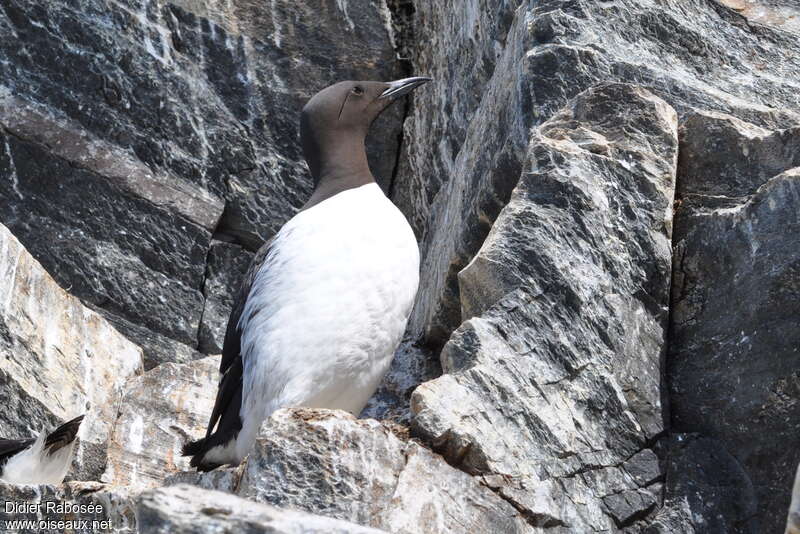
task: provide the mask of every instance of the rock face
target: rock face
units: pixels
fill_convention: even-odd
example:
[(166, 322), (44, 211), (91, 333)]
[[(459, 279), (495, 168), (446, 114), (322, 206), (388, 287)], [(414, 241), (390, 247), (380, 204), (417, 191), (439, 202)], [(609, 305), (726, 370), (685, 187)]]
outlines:
[(658, 445), (666, 449), (665, 501), (663, 507), (645, 531), (648, 534), (664, 534), (678, 532), (696, 533), (711, 532), (763, 532), (757, 528), (757, 512), (753, 486), (738, 460), (728, 452), (719, 441), (696, 434), (675, 434)]
[[(673, 109), (645, 89), (613, 83), (587, 91), (542, 126), (533, 137), (521, 180), (477, 256), (459, 275), (463, 314), (470, 318), (455, 332), (441, 353), (444, 376), (420, 386), (413, 395), (414, 429), (439, 449), (450, 462), (471, 473), (484, 475), (498, 491), (544, 526), (563, 526), (574, 531), (608, 530), (633, 524), (656, 506), (660, 492), (658, 460), (648, 445), (664, 430), (660, 391), (660, 368), (665, 349), (671, 255), (670, 236), (677, 149), (677, 117)], [(566, 498), (579, 493), (580, 500)]]
[(435, 354), (430, 348), (410, 340), (405, 340), (398, 349), (387, 373), (375, 394), (370, 400), (360, 416), (392, 421), (405, 425), (409, 424), (411, 419), (410, 400), (413, 390), (421, 383), (441, 375), (441, 367)]
[(264, 425), (254, 450), (240, 469), (173, 478), (173, 482), (187, 482), (205, 487), (220, 487), (246, 498), (287, 508), (305, 510), (393, 532), (405, 533), (492, 532), (531, 532), (521, 514), (480, 481), (450, 466), (427, 449), (394, 434), (391, 426), (371, 420), (357, 420), (342, 411), (299, 410), (279, 410)]
[[(148, 369), (164, 361), (187, 362), (200, 356), (195, 349), (218, 353), (219, 330), (225, 327), (230, 304), (204, 285), (207, 271), (217, 269), (212, 238), (235, 241), (252, 252), (278, 229), (310, 195), (311, 184), (298, 147), (298, 113), (307, 98), (338, 79), (391, 79), (401, 75), (393, 47), (388, 9), (382, 0), (357, 0), (314, 3), (234, 1), (226, 2), (95, 0), (84, 2), (10, 0), (0, 13), (0, 218), (61, 285), (112, 320), (121, 331), (144, 347)], [(381, 119), (369, 151), (373, 167), (387, 191), (393, 176), (403, 108), (396, 107)], [(226, 277), (235, 281), (239, 267), (250, 255), (241, 248)]]
[(357, 534), (378, 534), (382, 531), (326, 517), (277, 508), (262, 504), (257, 504), (222, 492), (205, 490), (186, 484), (149, 491), (140, 497), (137, 509), (138, 528), (141, 532), (186, 534), (212, 531), (229, 532), (268, 532), (278, 534), (310, 534), (314, 533)]
[[(203, 296), (197, 287), (204, 274), (203, 264), (211, 232), (222, 212), (223, 204), (198, 188), (184, 192), (180, 183), (174, 185), (153, 175), (147, 167), (118, 149), (93, 137), (75, 125), (59, 121), (20, 99), (7, 96), (3, 104), (0, 127), (0, 171), (4, 176), (0, 206), (1, 218), (60, 284), (108, 316), (119, 328), (146, 348), (150, 367), (169, 354), (180, 354), (175, 342), (194, 344), (203, 306)], [(133, 335), (136, 326), (155, 333), (148, 336)], [(184, 351), (184, 357), (191, 358), (191, 351)]]
[(126, 381), (142, 371), (142, 354), (140, 349), (115, 330), (107, 321), (61, 289), (42, 267), (22, 246), (4, 226), (0, 225), (0, 358), (0, 369), (2, 397), (8, 401), (0, 416), (1, 437), (26, 438), (35, 436), (45, 427), (53, 428), (59, 423), (86, 412), (79, 434), (80, 440), (72, 473), (73, 478), (93, 479), (99, 476), (105, 466), (105, 450), (116, 408)]
[[(565, 257), (565, 244), (595, 230), (596, 225), (574, 228), (587, 212), (579, 189), (566, 189), (547, 211), (563, 209), (562, 219), (545, 218), (540, 227), (523, 211), (511, 225), (497, 214), (512, 212), (520, 201), (511, 194), (518, 181), (526, 188), (531, 129), (537, 129), (586, 88), (613, 81), (641, 85), (675, 109), (686, 130), (720, 113), (739, 122), (748, 134), (721, 134), (740, 141), (703, 144), (704, 134), (695, 136), (697, 164), (715, 160), (725, 172), (701, 170), (684, 179), (685, 163), (678, 168), (678, 184), (696, 183), (721, 208), (742, 204), (762, 184), (795, 166), (797, 127), (800, 122), (800, 52), (795, 24), (798, 8), (789, 2), (621, 1), (469, 2), (457, 10), (439, 2), (416, 1), (416, 41), (415, 70), (430, 75), (439, 82), (418, 95), (405, 126), (404, 150), (394, 197), (422, 237), (422, 287), (412, 316), (410, 337), (442, 350), (444, 377), (418, 388), (413, 407), (420, 412), (414, 428), (470, 473), (522, 471), (513, 463), (551, 432), (537, 433), (543, 424), (573, 425), (555, 402), (541, 407), (527, 399), (548, 398), (522, 379), (533, 373), (538, 385), (553, 379), (550, 389), (586, 379), (580, 357), (564, 378), (563, 345), (587, 329), (582, 266), (539, 259)], [(799, 248), (789, 234), (796, 219), (788, 210), (797, 203), (786, 175), (775, 188), (742, 218), (694, 228), (693, 217), (676, 236), (676, 245), (687, 231), (710, 269), (698, 273), (700, 286), (719, 296), (716, 320), (711, 310), (691, 329), (693, 347), (681, 357), (686, 341), (679, 328), (674, 340), (664, 339), (665, 283), (651, 300), (652, 286), (636, 287), (636, 268), (620, 268), (612, 240), (597, 239), (574, 256), (598, 261), (597, 285), (606, 275), (623, 301), (610, 303), (609, 337), (581, 338), (576, 348), (599, 358), (611, 351), (614, 362), (636, 362), (637, 367), (612, 369), (612, 377), (622, 379), (621, 395), (642, 433), (637, 437), (605, 427), (575, 429), (606, 442), (596, 449), (635, 452), (644, 439), (666, 461), (670, 447), (658, 444), (659, 429), (694, 432), (724, 448), (726, 471), (698, 488), (721, 488), (725, 481), (739, 480), (737, 490), (745, 503), (749, 483), (756, 489), (745, 509), (757, 514), (754, 520), (730, 513), (719, 528), (727, 532), (769, 532), (779, 530), (788, 501), (788, 474), (798, 458), (791, 448), (796, 390), (788, 369), (796, 369), (794, 303), (788, 303), (794, 283), (790, 267)], [(625, 525), (660, 507), (660, 493), (655, 485), (647, 498), (624, 484), (611, 490), (617, 497), (603, 498), (597, 525)], [(703, 532), (711, 509), (689, 508), (686, 496), (667, 491), (667, 503), (681, 503), (658, 514), (661, 524), (684, 515), (686, 528)], [(642, 221), (638, 212), (654, 210), (647, 197), (640, 195), (623, 203), (613, 218), (621, 227)], [(776, 270), (753, 261), (752, 250), (763, 236), (782, 231), (772, 240), (771, 250), (782, 242)], [(752, 330), (755, 315), (763, 326), (756, 353), (742, 346), (728, 356), (728, 346)], [(547, 444), (560, 466), (584, 462), (574, 455), (575, 445), (562, 441)], [(585, 507), (609, 488), (593, 482), (588, 492), (575, 485), (564, 492)], [(669, 265), (662, 249), (642, 266), (651, 278)], [(626, 337), (632, 344), (623, 349), (613, 333), (615, 324), (645, 326)], [(653, 352), (671, 346), (669, 373), (660, 376)], [(742, 292), (757, 294), (756, 309), (734, 316), (723, 311), (742, 308)], [(529, 315), (555, 297), (564, 300), (535, 324)], [(479, 414), (487, 412), (510, 429), (497, 436)], [(652, 401), (681, 390), (672, 419), (666, 403)], [(626, 316), (625, 300), (641, 303), (642, 313)], [(563, 227), (573, 232), (557, 242), (545, 243), (541, 234), (559, 236)], [(539, 203), (559, 190), (552, 188), (530, 193)], [(581, 141), (587, 151), (604, 147), (589, 135)], [(564, 324), (565, 338), (551, 341), (553, 325)], [(602, 395), (599, 385), (586, 386), (585, 399)], [(518, 503), (535, 492), (525, 486), (514, 497)], [(638, 342), (647, 347), (644, 359), (632, 350)], [(709, 409), (712, 398), (725, 403), (725, 409)], [(746, 429), (758, 417), (756, 440)], [(530, 429), (531, 412), (545, 420)], [(576, 157), (570, 153), (562, 167), (569, 169)], [(720, 195), (734, 195), (738, 199), (726, 205)], [(681, 244), (676, 250), (676, 267), (684, 253)], [(487, 404), (491, 392), (503, 401)], [(582, 408), (578, 420), (583, 425), (588, 412)], [(547, 515), (563, 505), (544, 506)], [(714, 254), (702, 248), (713, 241)], [(565, 184), (582, 174), (576, 169)], [(730, 396), (732, 384), (742, 394)], [(538, 415), (556, 412), (556, 419)]]
[(180, 456), (181, 447), (188, 439), (195, 439), (205, 434), (207, 423), (213, 407), (218, 379), (219, 356), (212, 356), (187, 364), (165, 363), (129, 381), (114, 424), (113, 434), (108, 449), (108, 462), (102, 480), (107, 483), (129, 487), (135, 490), (160, 486), (168, 474), (189, 469), (189, 460)]
[[(135, 505), (130, 494), (126, 489), (117, 487), (108, 487), (96, 482), (71, 482), (59, 487), (46, 485), (36, 486), (17, 486), (0, 483), (0, 496), (6, 504), (0, 509), (0, 524), (4, 524), (4, 531), (21, 534), (60, 533), (67, 531), (77, 534), (92, 534), (102, 531), (125, 532), (134, 532), (136, 525), (136, 514)], [(13, 528), (9, 521), (31, 521)], [(62, 509), (65, 505), (71, 508), (68, 510)], [(67, 521), (71, 523), (67, 526), (62, 524)]]
[(432, 76), (438, 82), (417, 96), (405, 128), (406, 158), (399, 175), (394, 198), (422, 234), (422, 283), (411, 324), (413, 331), (440, 346), (462, 321), (457, 275), (475, 255), (518, 180), (529, 142), (529, 130), (547, 120), (573, 97), (598, 82), (618, 81), (645, 86), (682, 114), (695, 108), (719, 110), (765, 127), (800, 121), (800, 60), (796, 35), (761, 25), (748, 25), (744, 16), (713, 1), (691, 0), (596, 2), (588, 0), (554, 0), (532, 3), (510, 0), (494, 3), (468, 2), (461, 10), (433, 0), (415, 2), (417, 53), (414, 70)]
[(222, 352), (223, 343), (229, 315), (234, 303), (234, 297), (238, 294), (241, 283), (254, 255), (236, 244), (219, 241), (213, 241), (207, 259), (204, 289), (205, 302), (199, 332), (199, 350), (206, 353), (218, 354)]
[[(73, 482), (60, 487), (46, 486), (13, 486), (0, 483), (0, 496), (17, 508), (11, 509), (4, 505), (0, 511), (0, 520), (5, 530), (20, 533), (60, 533), (66, 530), (79, 534), (92, 534), (99, 531), (170, 533), (196, 533), (214, 531), (236, 532), (313, 533), (349, 533), (364, 534), (385, 532), (331, 518), (259, 504), (228, 494), (187, 485), (180, 485), (152, 490), (136, 496), (122, 488), (89, 482)], [(7, 521), (32, 521), (14, 528)], [(69, 522), (68, 526), (57, 527), (59, 522)], [(70, 511), (58, 510), (66, 504)]]
[[(554, 533), (580, 532), (760, 534), (784, 529), (792, 473), (798, 463), (800, 231), (800, 9), (791, 0), (545, 0), (538, 1), (324, 0), (320, 2), (187, 0), (5, 0), (0, 7), (0, 219), (19, 240), (0, 230), (0, 402), (0, 435), (24, 436), (90, 407), (72, 477), (106, 481), (56, 487), (0, 488), (14, 500), (101, 500), (115, 527), (161, 532), (221, 530)], [(313, 92), (341, 78), (397, 78), (411, 72), (436, 79), (376, 124), (369, 158), (382, 186), (409, 219), (422, 244), (421, 288), (403, 345), (382, 385), (362, 415), (379, 421), (320, 411), (290, 410), (275, 413), (244, 464), (201, 474), (189, 472), (178, 452), (183, 440), (202, 434), (216, 389), (218, 354), (234, 292), (253, 253), (305, 200), (312, 189), (297, 144), (297, 113)], [(147, 372), (139, 377), (140, 354), (109, 323), (142, 348)], [(20, 247), (24, 245), (51, 275), (70, 297)]]
[(800, 12), (796, 4), (788, 0), (718, 0), (718, 3), (730, 8), (743, 16), (750, 23), (776, 27), (796, 34), (800, 34)]
[(800, 442), (800, 376), (798, 372), (800, 361), (800, 221), (800, 127), (770, 131), (722, 114), (698, 113), (687, 117), (682, 129), (679, 206), (676, 212), (675, 261), (670, 352), (668, 371), (674, 430), (699, 433), (718, 440), (721, 447), (736, 458), (755, 492), (747, 506), (757, 514), (750, 531), (779, 531), (787, 508), (793, 468), (800, 462), (800, 450), (785, 444)]

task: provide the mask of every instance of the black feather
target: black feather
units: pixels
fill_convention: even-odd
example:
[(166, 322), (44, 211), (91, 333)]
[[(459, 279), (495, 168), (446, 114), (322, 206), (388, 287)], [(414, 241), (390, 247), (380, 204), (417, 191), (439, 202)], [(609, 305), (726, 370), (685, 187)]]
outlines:
[(185, 442), (182, 447), (181, 452), (181, 456), (192, 456), (197, 455), (203, 452), (205, 443), (205, 437), (197, 440)]
[(84, 415), (82, 415), (64, 423), (58, 427), (45, 438), (45, 448), (50, 455), (73, 442), (81, 425)]
[[(76, 436), (84, 416), (82, 415), (63, 424), (58, 427), (45, 438), (44, 446), (49, 454), (53, 454), (73, 441)], [(0, 438), (0, 467), (4, 466), (10, 458), (28, 448), (35, 443), (35, 439), (8, 439)]]
[(247, 273), (244, 278), (235, 304), (228, 321), (223, 347), (220, 369), (221, 377), (213, 410), (208, 423), (205, 438), (188, 442), (182, 448), (182, 456), (193, 456), (190, 465), (201, 471), (213, 469), (219, 465), (205, 461), (204, 456), (212, 448), (226, 444), (237, 437), (242, 425), (240, 414), (242, 398), (243, 363), (241, 353), (241, 334), (238, 324), (257, 273), (269, 253), (272, 240), (261, 247), (253, 259)]
[(4, 466), (10, 458), (28, 448), (36, 441), (33, 439), (6, 439), (0, 438), (0, 469)]

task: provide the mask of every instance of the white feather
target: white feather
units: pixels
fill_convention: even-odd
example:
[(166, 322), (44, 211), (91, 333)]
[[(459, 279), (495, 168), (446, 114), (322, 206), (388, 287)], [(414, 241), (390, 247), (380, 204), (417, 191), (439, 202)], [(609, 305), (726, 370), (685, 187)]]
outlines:
[(52, 454), (48, 454), (44, 447), (47, 432), (43, 430), (33, 444), (28, 448), (9, 458), (2, 470), (0, 480), (12, 484), (51, 484), (58, 485), (62, 483), (70, 467), (76, 439)]
[(243, 427), (234, 443), (212, 449), (204, 456), (209, 462), (238, 463), (249, 451), (264, 419), (280, 407), (301, 406), (345, 410), (358, 415), (384, 375), (401, 340), (413, 304), (419, 281), (419, 251), (413, 232), (402, 214), (385, 196), (375, 183), (342, 192), (293, 217), (276, 235), (268, 255), (256, 276), (239, 321), (244, 372), (241, 415)]

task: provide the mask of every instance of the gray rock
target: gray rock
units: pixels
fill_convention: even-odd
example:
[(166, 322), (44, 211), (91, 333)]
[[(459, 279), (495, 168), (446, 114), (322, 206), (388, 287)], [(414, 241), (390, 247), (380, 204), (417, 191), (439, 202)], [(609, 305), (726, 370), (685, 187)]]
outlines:
[(171, 486), (181, 484), (187, 484), (203, 488), (231, 493), (236, 493), (239, 486), (246, 463), (246, 461), (236, 467), (224, 466), (219, 467), (209, 472), (199, 472), (192, 470), (179, 471), (169, 475), (163, 480), (163, 486)]
[(448, 465), (438, 456), (416, 443), (404, 441), (403, 428), (371, 420), (356, 420), (348, 414), (338, 411), (298, 409), (277, 411), (265, 424), (253, 451), (239, 470), (223, 469), (204, 474), (173, 476), (170, 481), (191, 483), (209, 488), (216, 484), (227, 490), (234, 488), (239, 496), (281, 507), (303, 510), (399, 533), (494, 532), (532, 532), (532, 528), (516, 510), (480, 481)]
[[(125, 488), (105, 486), (96, 482), (73, 482), (58, 486), (42, 485), (38, 486), (10, 485), (0, 482), (0, 496), (5, 504), (0, 509), (0, 523), (6, 532), (41, 534), (59, 534), (67, 531), (76, 534), (92, 534), (103, 531), (124, 532), (135, 532), (136, 520), (135, 506), (131, 494)], [(12, 526), (8, 521), (29, 521), (34, 524)]]
[(207, 257), (205, 279), (203, 292), (205, 297), (204, 309), (199, 332), (199, 349), (206, 353), (217, 354), (221, 353), (230, 312), (234, 304), (234, 298), (238, 295), (242, 280), (253, 257), (252, 253), (235, 244), (218, 241), (213, 241)]
[(173, 487), (153, 489), (139, 496), (137, 507), (138, 528), (140, 532), (172, 534), (183, 534), (207, 532), (266, 532), (280, 534), (336, 533), (341, 534), (377, 534), (383, 531), (331, 518), (259, 504), (228, 494), (187, 485), (178, 485)]
[[(6, 531), (25, 533), (59, 533), (67, 531), (79, 534), (91, 534), (102, 531), (125, 532), (182, 533), (219, 532), (330, 533), (378, 533), (383, 531), (339, 520), (291, 510), (283, 510), (264, 504), (255, 503), (226, 493), (185, 485), (154, 489), (138, 495), (123, 487), (109, 486), (94, 482), (77, 482), (58, 486), (14, 486), (0, 483), (0, 497), (14, 507), (4, 505), (0, 510), (0, 522)], [(32, 521), (33, 525), (12, 528), (7, 521)], [(70, 507), (68, 511), (57, 508)]]
[(624, 471), (633, 478), (639, 487), (649, 485), (657, 481), (662, 476), (659, 466), (658, 458), (654, 452), (648, 448), (637, 453), (631, 457), (621, 466)]
[[(738, 199), (752, 195), (757, 189), (771, 178), (787, 170), (800, 165), (800, 124), (795, 124), (788, 128), (776, 130), (767, 129), (726, 114), (715, 112), (693, 112), (686, 115), (681, 122), (681, 136), (679, 172), (681, 178), (677, 195), (679, 201), (707, 203), (716, 201), (720, 204), (727, 201), (735, 203)], [(684, 215), (679, 209), (678, 222)]]
[[(203, 304), (201, 288), (206, 250), (212, 233), (178, 211), (188, 211), (194, 201), (143, 170), (144, 166), (117, 156), (114, 151), (75, 126), (61, 123), (17, 99), (7, 100), (0, 114), (0, 175), (0, 216), (20, 240), (64, 288), (98, 309), (185, 344), (194, 344)], [(209, 206), (221, 214), (222, 202), (205, 202), (197, 209), (202, 212)], [(116, 321), (116, 326), (137, 341), (136, 330), (125, 329), (126, 321)], [(160, 358), (147, 355), (149, 367)], [(182, 201), (186, 206), (176, 207)]]
[[(164, 361), (190, 361), (196, 349), (215, 352), (228, 307), (214, 294), (206, 306), (206, 261), (213, 236), (236, 241), (253, 251), (276, 231), (308, 197), (312, 186), (298, 144), (298, 113), (304, 103), (315, 92), (334, 81), (351, 78), (390, 79), (403, 75), (395, 56), (389, 13), (384, 0), (328, 0), (311, 4), (288, 2), (272, 3), (238, 0), (224, 4), (189, 1), (89, 0), (84, 2), (9, 0), (0, 11), (0, 220), (8, 226), (66, 289), (111, 318), (125, 334), (144, 347), (148, 369)], [(403, 107), (398, 105), (378, 121), (369, 149), (370, 161), (385, 190), (389, 190), (394, 173)], [(237, 265), (222, 276), (235, 280)]]
[(749, 23), (779, 28), (791, 33), (800, 34), (800, 6), (790, 0), (715, 0), (720, 4), (730, 8), (746, 18)]
[(137, 491), (162, 485), (169, 474), (189, 469), (189, 459), (181, 456), (180, 451), (186, 441), (200, 437), (205, 434), (206, 426), (214, 404), (218, 380), (219, 356), (211, 356), (188, 364), (165, 363), (130, 381), (119, 406), (108, 446), (108, 461), (102, 480), (107, 483), (126, 487)]
[[(0, 253), (0, 421), (9, 436), (28, 436), (87, 404), (103, 407), (88, 418), (73, 477), (96, 477), (104, 467), (109, 433), (107, 479), (128, 487), (2, 488), (12, 499), (106, 499), (121, 528), (134, 528), (130, 494), (143, 487), (188, 483), (306, 512), (290, 513), (183, 486), (148, 492), (139, 509), (143, 531), (359, 529), (305, 513), (322, 513), (393, 532), (771, 532), (783, 529), (791, 475), (800, 458), (796, 449), (799, 390), (796, 368), (800, 155), (800, 9), (788, 0), (565, 0), (446, 3), (422, 0), (290, 2), (169, 0), (4, 1), (0, 15), (0, 217), (60, 283), (143, 348), (149, 373), (133, 382), (123, 402), (115, 366), (130, 361), (131, 346), (91, 310), (58, 304), (66, 296), (52, 282), (20, 285), (16, 272), (28, 272), (31, 259)], [(401, 105), (381, 120), (368, 151), (381, 185), (406, 214), (423, 244), (422, 282), (406, 340), (383, 384), (362, 415), (398, 422), (356, 421), (346, 415), (300, 410), (277, 413), (242, 466), (191, 474), (176, 453), (182, 441), (203, 431), (217, 382), (215, 360), (193, 361), (220, 348), (232, 295), (251, 253), (302, 205), (311, 187), (297, 144), (297, 114), (306, 97), (338, 78), (402, 76), (394, 50), (413, 54), (414, 72), (437, 80), (415, 95), (398, 153)], [(679, 192), (672, 245), (672, 191), (677, 151)], [(676, 150), (676, 111), (681, 125), (680, 150)], [(14, 241), (0, 232), (0, 251)], [(422, 443), (408, 439), (408, 421)]]
[[(422, 286), (411, 322), (411, 332), (441, 346), (461, 321), (458, 275), (476, 253), (519, 178), (531, 129), (547, 120), (571, 98), (591, 86), (603, 81), (618, 81), (645, 86), (682, 114), (695, 109), (719, 110), (766, 127), (797, 122), (800, 105), (800, 46), (790, 24), (775, 28), (761, 24), (749, 24), (742, 15), (715, 2), (689, 0), (596, 2), (587, 0), (555, 0), (531, 3), (510, 0), (497, 3), (471, 3), (457, 9), (446, 3), (424, 0), (415, 3), (417, 45), (414, 70), (430, 75), (438, 81), (417, 94), (404, 130), (406, 161), (400, 166), (394, 197), (422, 237)], [(765, 2), (747, 2), (752, 16)]]
[[(616, 2), (573, 1), (470, 3), (455, 9), (446, 4), (422, 0), (415, 3), (417, 40), (415, 67), (438, 80), (417, 95), (404, 129), (404, 148), (393, 195), (422, 239), (422, 287), (410, 325), (410, 339), (420, 336), (431, 346), (446, 344), (442, 357), (470, 378), (441, 378), (467, 391), (524, 391), (519, 382), (495, 383), (485, 377), (498, 374), (497, 367), (510, 366), (502, 375), (526, 374), (515, 363), (546, 339), (550, 325), (537, 324), (528, 336), (521, 334), (532, 326), (520, 309), (538, 306), (540, 294), (505, 296), (504, 309), (465, 323), (450, 337), (463, 319), (480, 313), (505, 294), (502, 288), (526, 283), (503, 268), (508, 257), (474, 259), (522, 172), (531, 130), (547, 120), (573, 96), (598, 82), (620, 81), (642, 85), (672, 106), (689, 126), (692, 120), (709, 128), (738, 130), (731, 120), (748, 121), (749, 134), (724, 135), (742, 144), (718, 144), (715, 131), (694, 136), (686, 158), (694, 158), (698, 171), (687, 182), (703, 188), (706, 181), (739, 189), (762, 183), (796, 164), (796, 133), (800, 103), (800, 51), (798, 47), (797, 6), (790, 2), (749, 0), (648, 2), (635, 0)], [(795, 425), (788, 424), (796, 391), (789, 377), (765, 386), (793, 362), (784, 351), (764, 367), (765, 378), (755, 380), (757, 397), (769, 389), (774, 393), (760, 417), (785, 425), (780, 433), (760, 432), (748, 447), (770, 443), (773, 461), (761, 470), (789, 474), (797, 453), (784, 445)], [(486, 456), (500, 440), (494, 433), (479, 431), (480, 415), (457, 426), (459, 432), (441, 434), (447, 456), (468, 471), (510, 458), (505, 452)], [(645, 397), (628, 400), (653, 437), (658, 437), (661, 402), (648, 409), (651, 399), (668, 395), (653, 359), (642, 369), (630, 369), (629, 378), (641, 377), (643, 381), (625, 389), (628, 398), (647, 390)], [(739, 368), (726, 369), (727, 360), (716, 357), (702, 371), (686, 368), (687, 385), (669, 376), (674, 388), (683, 388), (686, 401), (678, 401), (677, 413), (694, 410), (689, 399), (705, 396), (703, 386), (722, 395), (728, 383), (716, 378), (742, 376)], [(763, 486), (774, 524), (762, 527), (775, 531), (787, 504), (786, 481)], [(728, 295), (728, 310), (741, 308), (741, 291), (709, 270), (698, 283)], [(450, 391), (436, 407), (437, 412), (482, 413), (488, 409), (482, 399), (473, 406)], [(722, 408), (708, 414), (709, 428), (740, 426), (740, 440), (752, 438), (737, 407), (728, 422)], [(498, 238), (500, 248), (536, 249), (536, 238), (523, 227), (511, 237)], [(533, 408), (513, 396), (502, 399), (510, 405), (490, 418), (517, 417)], [(789, 348), (796, 328), (785, 325), (793, 305), (767, 318), (784, 322), (774, 323)], [(676, 505), (658, 514), (660, 529), (676, 523), (686, 509)], [(546, 362), (534, 368), (541, 380), (564, 380)], [(535, 486), (519, 481), (512, 484), (517, 503)], [(444, 432), (457, 417), (443, 421), (435, 417), (423, 423)], [(624, 437), (613, 437), (611, 449), (633, 451)], [(715, 180), (715, 170), (701, 165), (731, 167), (725, 180)], [(562, 313), (575, 287), (567, 283), (564, 300), (552, 313)], [(637, 486), (655, 474), (632, 469)], [(527, 267), (536, 276), (550, 276), (546, 267), (540, 264)], [(605, 243), (601, 239), (586, 249), (592, 255), (600, 255)], [(715, 248), (718, 259), (729, 245), (718, 239)], [(773, 219), (794, 221), (787, 210)], [(579, 332), (586, 326), (577, 320), (569, 332)], [(730, 121), (713, 120), (716, 112), (729, 115)], [(788, 256), (798, 246), (784, 239)], [(587, 341), (582, 346), (607, 345), (600, 340)], [(581, 488), (571, 488), (565, 493), (582, 496)], [(679, 429), (707, 431), (696, 424)], [(747, 262), (745, 250), (734, 253)], [(553, 450), (570, 449), (558, 442)], [(681, 184), (689, 159), (679, 174)], [(751, 382), (741, 378), (739, 389)], [(622, 321), (632, 326), (632, 316)]]
[(498, 491), (541, 522), (583, 532), (624, 527), (646, 516), (658, 499), (647, 485), (659, 477), (656, 455), (646, 451), (650, 442), (664, 431), (660, 388), (661, 360), (664, 356), (671, 255), (670, 243), (672, 206), (678, 142), (676, 113), (665, 102), (639, 87), (612, 83), (584, 92), (535, 132), (522, 178), (475, 259), (459, 275), (463, 315), (470, 318), (455, 332), (441, 353), (444, 376), (419, 386), (412, 395), (413, 430), (441, 451), (449, 462), (471, 473), (497, 475)]
[(0, 225), (0, 294), (4, 302), (0, 309), (0, 372), (2, 396), (11, 400), (0, 416), (2, 437), (28, 438), (37, 435), (44, 428), (52, 428), (58, 423), (86, 412), (79, 434), (80, 439), (70, 477), (78, 479), (96, 479), (105, 466), (105, 450), (116, 408), (127, 381), (142, 371), (142, 351), (119, 333), (99, 315), (83, 306), (78, 299), (66, 294), (6, 228)]
[(692, 512), (689, 507), (688, 503), (684, 500), (679, 500), (675, 502), (667, 502), (658, 512), (647, 527), (643, 531), (644, 534), (673, 534), (679, 532), (683, 534), (697, 534), (693, 522)]
[(144, 368), (148, 370), (152, 369), (163, 363), (187, 363), (207, 356), (191, 346), (183, 343), (165, 335), (160, 334), (140, 324), (135, 323), (100, 307), (87, 303), (88, 307), (101, 314), (117, 329), (142, 348), (144, 359)]
[[(27, 439), (35, 436), (44, 428), (55, 428), (64, 421), (51, 411), (48, 406), (36, 397), (27, 393), (25, 385), (18, 382), (14, 375), (8, 372), (4, 368), (0, 368), (0, 401), (6, 408), (0, 415), (0, 429), (2, 437), (10, 439)], [(8, 357), (7, 355), (9, 347), (13, 347), (15, 343), (14, 338), (5, 324), (0, 324), (0, 341), (4, 358)]]
[(145, 199), (159, 207), (171, 210), (200, 227), (210, 230), (215, 228), (222, 213), (222, 202), (203, 189), (169, 174), (157, 176), (144, 164), (116, 145), (97, 138), (70, 121), (49, 116), (41, 106), (35, 106), (15, 96), (5, 87), (0, 97), (0, 117), (4, 127), (10, 135), (40, 146), (54, 157), (69, 161), (72, 165), (103, 176), (129, 194)]
[(397, 350), (387, 373), (376, 392), (369, 400), (359, 417), (390, 421), (407, 426), (411, 420), (410, 403), (410, 398), (414, 388), (421, 383), (441, 375), (441, 367), (432, 349), (406, 339)]
[(698, 432), (713, 439), (740, 463), (755, 491), (752, 504), (758, 517), (747, 527), (739, 526), (737, 532), (776, 532), (782, 529), (794, 467), (800, 460), (800, 451), (785, 444), (800, 441), (800, 393), (798, 373), (798, 347), (800, 343), (800, 236), (800, 221), (797, 216), (800, 189), (800, 127), (769, 131), (725, 115), (704, 113), (689, 116), (682, 128), (679, 203), (675, 218), (676, 224), (670, 353), (667, 368), (673, 427), (677, 432)]
[(694, 434), (675, 434), (667, 441), (665, 499), (664, 505), (646, 532), (652, 534), (663, 532), (691, 532), (717, 534), (748, 532), (766, 532), (757, 528), (757, 524), (754, 489), (740, 463), (726, 451), (720, 442)]
[(188, 483), (209, 489), (223, 490), (259, 502), (308, 511), (396, 532), (461, 532), (462, 527), (472, 531), (500, 528), (504, 532), (528, 532), (529, 528), (520, 514), (479, 480), (449, 466), (439, 457), (415, 443), (405, 441), (407, 430), (401, 426), (369, 420), (356, 420), (345, 413), (308, 410), (280, 411), (266, 423), (255, 448), (242, 465), (235, 468), (222, 468), (203, 474), (190, 472), (187, 460), (179, 456), (180, 447), (187, 438), (202, 435), (213, 401), (217, 376), (218, 358), (210, 357), (187, 365), (163, 364), (132, 381), (121, 403), (108, 449), (108, 466), (102, 480), (110, 484), (125, 486), (132, 491)]
[(642, 490), (626, 490), (619, 493), (612, 494), (603, 498), (603, 502), (610, 516), (613, 518), (617, 525), (628, 525), (641, 518), (646, 517), (649, 512), (657, 505), (658, 498), (648, 491)]

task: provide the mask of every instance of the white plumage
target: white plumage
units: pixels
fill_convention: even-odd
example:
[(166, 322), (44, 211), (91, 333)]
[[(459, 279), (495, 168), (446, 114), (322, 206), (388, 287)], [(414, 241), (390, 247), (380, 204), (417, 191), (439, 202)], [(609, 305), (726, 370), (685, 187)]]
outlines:
[(272, 242), (269, 253), (257, 273), (239, 321), (243, 375), (241, 418), (243, 426), (235, 441), (209, 450), (205, 459), (218, 463), (237, 463), (249, 452), (264, 418), (281, 407), (298, 406), (342, 409), (358, 415), (388, 369), (406, 327), (419, 282), (419, 251), (413, 232), (405, 218), (375, 183), (343, 191), (299, 213), (283, 226)]
[(0, 479), (4, 482), (12, 484), (61, 484), (69, 469), (72, 460), (75, 443), (74, 439), (67, 445), (51, 453), (45, 448), (46, 431), (42, 431), (38, 437), (31, 446), (9, 458), (3, 467)]

